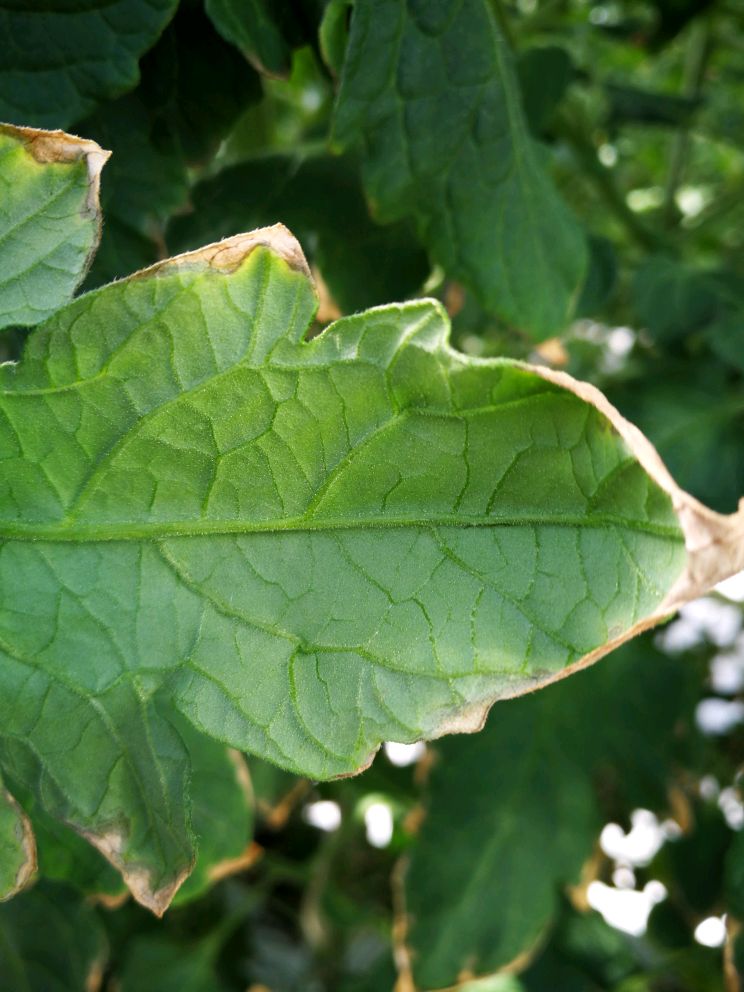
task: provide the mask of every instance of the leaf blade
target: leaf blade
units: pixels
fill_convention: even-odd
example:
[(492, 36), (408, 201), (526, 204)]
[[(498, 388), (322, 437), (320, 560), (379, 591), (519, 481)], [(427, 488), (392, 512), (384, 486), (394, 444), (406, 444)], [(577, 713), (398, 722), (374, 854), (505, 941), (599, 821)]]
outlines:
[[(520, 694), (590, 663), (672, 609), (664, 601), (687, 563), (674, 503), (707, 516), (681, 497), (650, 447), (592, 388), (516, 362), (469, 360), (447, 346), (447, 317), (431, 300), (380, 308), (340, 321), (309, 342), (303, 338), (316, 304), (299, 246), (282, 227), (245, 234), (172, 260), (76, 300), (31, 337), (22, 362), (2, 369), (3, 524), (0, 533), (0, 584), (8, 590), (0, 616), (2, 700), (17, 700), (2, 713), (4, 766), (29, 789), (45, 777), (66, 787), (38, 797), (50, 812), (97, 841), (144, 903), (161, 912), (194, 861), (190, 829), (182, 808), (189, 760), (167, 722), (174, 706), (207, 735), (319, 779), (356, 771), (368, 763), (382, 739), (411, 740), (478, 728), (494, 699)], [(37, 717), (41, 697), (62, 690), (75, 693), (83, 726), (107, 716), (114, 734), (94, 730), (96, 761), (77, 801), (72, 776), (91, 747)], [(109, 790), (101, 783), (123, 755), (122, 773)], [(132, 739), (132, 719), (139, 711), (142, 732)]]
[(101, 220), (99, 201), (100, 172), (109, 155), (94, 142), (57, 132), (48, 132), (0, 124), (0, 170), (5, 190), (0, 207), (0, 327), (38, 324), (70, 299), (87, 270), (100, 238)]

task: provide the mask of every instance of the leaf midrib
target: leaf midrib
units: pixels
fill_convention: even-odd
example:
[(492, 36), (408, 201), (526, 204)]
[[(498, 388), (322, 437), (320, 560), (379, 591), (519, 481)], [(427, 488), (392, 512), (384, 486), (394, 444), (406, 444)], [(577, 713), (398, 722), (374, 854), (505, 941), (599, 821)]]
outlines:
[(604, 529), (617, 528), (634, 531), (683, 543), (683, 535), (678, 527), (649, 521), (635, 520), (611, 514), (594, 514), (587, 516), (564, 514), (540, 514), (513, 516), (442, 514), (428, 517), (369, 517), (343, 518), (321, 517), (316, 519), (301, 517), (262, 521), (204, 520), (117, 522), (69, 526), (71, 525), (5, 522), (0, 527), (0, 540), (48, 541), (66, 543), (154, 541), (175, 537), (239, 536), (255, 534), (312, 533), (356, 530), (366, 531), (416, 528), (424, 530), (441, 527), (471, 528), (518, 527), (546, 527)]

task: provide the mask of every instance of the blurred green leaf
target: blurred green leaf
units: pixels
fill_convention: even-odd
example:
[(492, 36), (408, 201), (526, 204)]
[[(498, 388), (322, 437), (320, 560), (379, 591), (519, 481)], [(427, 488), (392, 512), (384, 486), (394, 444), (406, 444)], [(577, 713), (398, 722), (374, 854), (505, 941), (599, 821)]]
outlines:
[[(81, 130), (94, 136), (102, 146), (113, 151), (102, 185), (102, 202), (106, 221), (101, 252), (105, 250), (110, 225), (122, 225), (135, 232), (144, 231), (155, 221), (166, 217), (184, 205), (188, 197), (188, 181), (185, 162), (175, 142), (169, 139), (168, 131), (159, 135), (157, 120), (141, 89), (109, 104), (83, 122)], [(132, 270), (124, 268), (117, 276), (127, 275)]]
[(84, 290), (90, 290), (147, 267), (156, 262), (161, 252), (156, 241), (132, 227), (125, 221), (112, 216), (107, 220), (100, 245), (83, 285)]
[(617, 276), (617, 254), (612, 242), (606, 238), (595, 236), (588, 236), (589, 261), (586, 276), (576, 308), (577, 318), (597, 316), (615, 287)]
[(220, 142), (247, 107), (261, 98), (262, 92), (258, 76), (233, 47), (221, 38), (199, 5), (183, 4), (157, 46), (143, 62), (142, 86), (139, 91), (153, 122), (153, 143), (167, 148), (175, 146), (188, 164), (201, 164), (216, 151)]
[(319, 30), (319, 43), (324, 62), (336, 78), (341, 75), (349, 34), (349, 22), (354, 0), (329, 0), (326, 4)]
[(719, 512), (734, 511), (744, 488), (744, 447), (741, 442), (744, 430), (744, 399), (740, 385), (731, 379), (725, 370), (703, 360), (669, 361), (650, 362), (647, 378), (640, 376), (608, 391), (609, 397), (627, 417), (639, 426), (655, 445), (670, 470), (685, 489)]
[(226, 987), (220, 980), (215, 970), (216, 947), (213, 939), (208, 938), (186, 944), (164, 936), (138, 936), (127, 946), (125, 959), (119, 977), (120, 992), (225, 992)]
[(34, 837), (30, 822), (17, 801), (4, 786), (0, 778), (0, 902), (7, 900), (23, 889), (30, 879), (36, 869), (36, 849)]
[(106, 942), (102, 926), (95, 912), (70, 889), (52, 882), (39, 882), (31, 890), (0, 906), (0, 987), (6, 992), (78, 992), (96, 986), (106, 959)]
[(588, 778), (577, 773), (573, 758), (560, 745), (563, 716), (556, 695), (568, 703), (562, 687), (551, 687), (537, 697), (501, 704), (485, 729), (476, 735), (456, 738), (438, 745), (439, 760), (431, 775), (427, 815), (412, 854), (406, 877), (406, 908), (410, 916), (409, 941), (417, 985), (437, 989), (454, 984), (463, 970), (480, 975), (495, 971), (535, 946), (555, 910), (558, 886), (576, 881), (601, 827)]
[(653, 42), (657, 45), (662, 45), (668, 42), (683, 30), (693, 19), (704, 17), (714, 4), (714, 0), (652, 0), (652, 5), (656, 10), (658, 18), (653, 37)]
[(244, 759), (237, 752), (229, 753), (225, 747), (197, 733), (184, 722), (178, 729), (188, 745), (191, 768), (191, 825), (196, 842), (197, 858), (193, 871), (176, 894), (175, 904), (180, 905), (198, 897), (225, 874), (238, 870), (246, 855), (253, 835), (254, 815), (254, 803), (247, 766)]
[(85, 286), (90, 289), (152, 264), (162, 253), (162, 225), (167, 217), (187, 206), (190, 189), (188, 165), (207, 160), (246, 108), (261, 96), (257, 76), (231, 46), (222, 41), (200, 9), (184, 3), (154, 49), (142, 60), (142, 80), (135, 92), (103, 106), (81, 124), (81, 129), (114, 152), (102, 188), (102, 202), (106, 219), (102, 243)]
[(609, 106), (609, 125), (615, 128), (626, 123), (666, 126), (676, 128), (689, 124), (700, 105), (701, 100), (668, 93), (654, 92), (630, 85), (606, 82), (604, 88)]
[(733, 367), (744, 372), (744, 305), (741, 310), (736, 314), (724, 317), (713, 322), (707, 330), (707, 338), (714, 352), (724, 361)]
[(317, 156), (304, 159), (290, 155), (276, 155), (253, 160), (224, 170), (197, 185), (192, 193), (193, 213), (173, 219), (166, 235), (171, 251), (188, 250), (237, 232), (283, 221), (307, 248), (310, 260), (315, 262), (342, 312), (352, 312), (390, 300), (411, 297), (423, 283), (429, 270), (425, 255), (405, 222), (381, 228), (369, 219), (354, 160)]
[(594, 783), (602, 783), (605, 805), (664, 803), (669, 763), (674, 749), (673, 729), (685, 712), (690, 720), (694, 695), (694, 673), (680, 671), (679, 663), (660, 655), (646, 638), (624, 648), (610, 660), (542, 693), (499, 705), (480, 734), (440, 742), (428, 792), (428, 813), (414, 847), (405, 883), (415, 975), (425, 987), (439, 988), (453, 983), (463, 968), (479, 974), (497, 970), (534, 947), (556, 914), (559, 887), (576, 881), (596, 842), (603, 819)]
[(687, 832), (664, 847), (654, 863), (654, 869), (664, 871), (670, 887), (674, 886), (675, 894), (684, 900), (683, 905), (701, 918), (713, 914), (718, 910), (720, 899), (720, 881), (724, 874), (724, 864), (734, 835), (728, 826), (719, 807), (714, 803), (697, 802), (691, 805), (691, 823), (688, 827)]
[(667, 343), (686, 337), (707, 324), (715, 314), (719, 303), (713, 278), (708, 274), (688, 267), (673, 259), (662, 256), (651, 256), (641, 264), (637, 272), (633, 289), (635, 308), (642, 325), (660, 342)]
[(305, 44), (312, 40), (323, 8), (323, 0), (206, 0), (206, 10), (220, 34), (239, 49), (259, 71), (271, 76), (287, 76), (290, 70), (292, 50)]
[(516, 63), (516, 68), (524, 113), (531, 129), (538, 137), (550, 120), (551, 116), (562, 99), (575, 74), (575, 70), (569, 54), (565, 49), (557, 46), (541, 46), (528, 49), (520, 54)]
[(590, 911), (580, 914), (564, 903), (560, 917), (547, 945), (527, 967), (521, 977), (527, 992), (544, 992), (549, 989), (553, 992), (604, 992), (609, 989), (615, 989), (621, 981), (638, 970), (642, 957), (633, 939), (606, 924), (598, 913)]
[(744, 921), (744, 831), (739, 831), (735, 836), (726, 859), (725, 888), (728, 909), (740, 922)]

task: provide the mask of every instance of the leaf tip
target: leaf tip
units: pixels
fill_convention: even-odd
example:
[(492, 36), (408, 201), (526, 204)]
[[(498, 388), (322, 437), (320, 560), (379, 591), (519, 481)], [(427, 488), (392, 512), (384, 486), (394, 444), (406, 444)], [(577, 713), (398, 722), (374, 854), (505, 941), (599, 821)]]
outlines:
[(68, 164), (84, 160), (87, 168), (89, 191), (86, 204), (87, 210), (94, 215), (99, 213), (100, 174), (112, 152), (102, 148), (94, 141), (69, 134), (61, 130), (47, 130), (2, 124), (0, 131), (23, 143), (28, 152), (38, 164)]
[(660, 611), (673, 612), (685, 603), (706, 593), (720, 582), (744, 569), (744, 497), (740, 500), (737, 512), (727, 515), (714, 512), (680, 489), (674, 504), (685, 539), (687, 558), (685, 569), (661, 605)]
[(285, 261), (291, 269), (300, 273), (312, 281), (311, 271), (298, 240), (282, 223), (232, 236), (198, 249), (168, 258), (136, 274), (141, 277), (187, 268), (205, 267), (227, 275), (234, 272), (256, 248), (266, 248)]
[(727, 515), (714, 512), (680, 487), (672, 477), (655, 448), (639, 429), (624, 418), (620, 413), (596, 387), (576, 379), (564, 372), (548, 369), (542, 366), (531, 366), (533, 371), (547, 381), (566, 389), (598, 410), (622, 438), (630, 452), (655, 484), (669, 495), (684, 539), (687, 556), (684, 570), (654, 613), (657, 622), (689, 601), (707, 593), (720, 581), (744, 569), (744, 497), (740, 502), (737, 512)]
[(111, 826), (100, 832), (82, 831), (82, 836), (90, 843), (120, 872), (130, 892), (135, 900), (158, 917), (162, 917), (172, 901), (177, 891), (192, 871), (193, 863), (189, 864), (167, 883), (157, 888), (153, 884), (153, 871), (143, 865), (130, 862), (123, 857), (128, 838), (126, 834), (120, 827)]

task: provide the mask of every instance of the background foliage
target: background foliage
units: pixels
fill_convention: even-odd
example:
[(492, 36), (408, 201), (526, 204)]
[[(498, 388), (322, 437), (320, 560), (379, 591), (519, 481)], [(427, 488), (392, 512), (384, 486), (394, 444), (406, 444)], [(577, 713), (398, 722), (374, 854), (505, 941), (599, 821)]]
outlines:
[[(0, 118), (21, 125), (67, 128), (114, 151), (102, 179), (105, 233), (84, 288), (92, 288), (177, 251), (281, 219), (301, 239), (324, 293), (323, 318), (424, 293), (440, 297), (453, 317), (455, 344), (468, 353), (546, 360), (597, 383), (651, 438), (681, 484), (716, 509), (731, 512), (744, 488), (744, 109), (744, 13), (735, 2), (528, 0), (512, 3), (381, 0), (118, 1), (112, 4), (55, 0), (42, 6), (0, 3)], [(117, 874), (88, 846), (15, 791), (38, 835), (40, 878), (30, 890), (0, 907), (0, 988), (12, 990), (318, 990), (439, 989), (459, 983), (463, 992), (531, 992), (546, 989), (683, 992), (741, 988), (744, 971), (744, 817), (736, 781), (743, 754), (744, 639), (740, 606), (713, 596), (655, 636), (645, 636), (569, 683), (496, 707), (481, 735), (441, 740), (403, 767), (382, 756), (362, 777), (318, 785), (250, 760), (251, 792), (234, 786), (246, 773), (216, 747), (194, 749), (195, 823), (207, 867), (191, 878), (162, 922), (127, 901)], [(608, 925), (592, 907), (601, 885), (658, 896), (660, 881), (667, 896), (653, 906), (645, 933), (632, 936)], [(608, 821), (628, 829), (639, 808), (655, 814), (665, 843), (639, 860), (598, 839)], [(728, 943), (706, 947), (693, 936), (704, 918), (727, 914)], [(19, 326), (0, 338), (2, 357), (15, 357), (25, 333)], [(393, 830), (382, 847), (367, 839), (388, 816)], [(9, 843), (10, 806), (0, 805), (0, 844)], [(341, 824), (328, 833), (312, 825), (330, 809)], [(510, 976), (470, 981), (509, 966)]]

